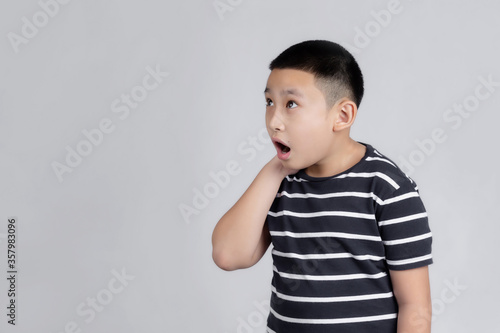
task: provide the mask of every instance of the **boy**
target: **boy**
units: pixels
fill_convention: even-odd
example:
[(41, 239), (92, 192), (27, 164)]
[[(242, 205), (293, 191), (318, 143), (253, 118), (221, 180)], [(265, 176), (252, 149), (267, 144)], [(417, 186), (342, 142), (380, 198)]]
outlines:
[(273, 272), (270, 312), (267, 323), (267, 332), (285, 333), (362, 332), (430, 332), (431, 306), (428, 267), (432, 262), (431, 248), (432, 238), (425, 209), (420, 198), (416, 184), (390, 160), (371, 146), (351, 139), (349, 134), (364, 92), (362, 74), (353, 56), (338, 44), (326, 41), (307, 41), (292, 46), (280, 54), (269, 66), (271, 71), (265, 89), (267, 129), (278, 154), (266, 164), (243, 195), (216, 225), (212, 237), (214, 262), (223, 270), (232, 270), (250, 267), (259, 261), (272, 242)]

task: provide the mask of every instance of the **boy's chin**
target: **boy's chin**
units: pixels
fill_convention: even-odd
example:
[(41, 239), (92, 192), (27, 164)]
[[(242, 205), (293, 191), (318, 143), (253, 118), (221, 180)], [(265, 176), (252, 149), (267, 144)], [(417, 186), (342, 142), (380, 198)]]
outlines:
[(307, 167), (307, 165), (303, 165), (303, 163), (298, 163), (297, 161), (289, 160), (281, 160), (282, 165), (286, 168), (290, 169), (297, 170), (297, 171), (303, 169)]

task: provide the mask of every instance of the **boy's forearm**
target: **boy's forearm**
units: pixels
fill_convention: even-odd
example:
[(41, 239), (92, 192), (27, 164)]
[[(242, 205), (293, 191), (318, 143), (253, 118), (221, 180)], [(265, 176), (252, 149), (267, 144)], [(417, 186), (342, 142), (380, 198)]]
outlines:
[(266, 216), (279, 188), (280, 183), (288, 173), (283, 168), (279, 160), (274, 158), (264, 166), (252, 183), (242, 196), (235, 204), (220, 220), (216, 226), (212, 235), (213, 255), (214, 260), (218, 266), (226, 270), (230, 270), (248, 267), (251, 265), (254, 254), (262, 240), (262, 234)]

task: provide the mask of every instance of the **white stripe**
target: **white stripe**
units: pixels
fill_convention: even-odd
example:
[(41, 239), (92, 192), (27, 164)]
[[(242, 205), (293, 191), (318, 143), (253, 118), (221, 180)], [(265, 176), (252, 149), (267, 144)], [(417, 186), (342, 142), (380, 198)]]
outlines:
[(362, 173), (356, 173), (350, 172), (352, 173), (345, 174), (335, 177), (336, 178), (357, 177), (369, 178), (372, 177), (378, 177), (383, 179), (393, 186), (395, 189), (399, 189), (400, 186), (392, 179), (388, 176), (380, 172)]
[(368, 161), (379, 160), (387, 163), (395, 167), (397, 166), (395, 165), (390, 161), (384, 158), (378, 157), (368, 157), (364, 160)]
[(381, 241), (380, 236), (371, 236), (367, 235), (353, 234), (337, 232), (321, 232), (299, 233), (295, 233), (287, 231), (270, 231), (271, 236), (285, 236), (295, 238), (304, 238), (327, 237), (334, 237), (350, 239), (358, 239), (374, 241)]
[(268, 327), (267, 328), (267, 333), (277, 333), (274, 331)]
[(374, 201), (378, 203), (380, 205), (385, 205), (385, 201), (384, 201), (378, 197), (373, 193), (370, 193), (370, 194)]
[(398, 318), (396, 313), (383, 315), (374, 316), (358, 317), (345, 318), (325, 319), (309, 319), (295, 318), (283, 316), (279, 314), (272, 308), (270, 310), (273, 315), (280, 320), (294, 323), (309, 324), (333, 324), (350, 323), (365, 322), (383, 320)]
[(384, 200), (382, 204), (383, 205), (389, 204), (400, 201), (410, 198), (415, 197), (419, 197), (419, 193), (417, 192), (410, 192), (396, 197)]
[(387, 263), (391, 265), (401, 265), (413, 263), (430, 259), (432, 258), (432, 254), (428, 254), (428, 255), (421, 256), (419, 257), (401, 260), (387, 260)]
[(338, 253), (316, 254), (307, 254), (287, 253), (281, 252), (274, 249), (273, 248), (272, 253), (278, 256), (289, 258), (306, 259), (330, 259), (349, 258), (353, 258), (357, 260), (372, 260), (377, 261), (382, 260), (386, 257), (381, 256), (365, 255), (354, 255), (350, 253)]
[(416, 220), (422, 218), (424, 218), (428, 216), (426, 212), (422, 213), (420, 213), (406, 216), (398, 218), (382, 221), (381, 220), (378, 224), (379, 226), (383, 226), (405, 222)]
[(336, 197), (347, 197), (352, 196), (356, 197), (369, 198), (373, 196), (373, 194), (371, 193), (359, 192), (341, 192), (321, 194), (305, 193), (288, 193), (287, 191), (283, 191), (279, 193), (278, 193), (277, 197), (285, 196), (291, 198), (318, 198), (320, 199)]
[(278, 292), (275, 287), (271, 287), (272, 292), (273, 292), (280, 298), (288, 301), (299, 302), (322, 303), (348, 302), (353, 301), (358, 301), (378, 299), (389, 298), (393, 296), (393, 292), (375, 294), (371, 294), (352, 296), (325, 297), (303, 297), (286, 295)]
[(344, 197), (370, 198), (371, 198), (381, 206), (386, 205), (403, 200), (421, 196), (416, 192), (411, 192), (399, 195), (396, 197), (383, 200), (378, 197), (372, 192), (368, 193), (364, 192), (341, 192), (320, 194), (310, 193), (288, 193), (287, 191), (283, 191), (276, 194), (277, 198), (283, 197), (287, 197), (293, 199), (305, 199), (309, 198), (322, 199)]
[(341, 192), (321, 194), (307, 193), (290, 193), (286, 191), (281, 192), (277, 193), (276, 197), (282, 197), (284, 196), (290, 198), (299, 198), (303, 199), (312, 198), (322, 199), (338, 197), (352, 197), (367, 198), (371, 198), (375, 201), (380, 205), (385, 205), (390, 204), (414, 197), (419, 197), (419, 192), (410, 192), (396, 197), (383, 200), (378, 197), (372, 192), (368, 193), (364, 192)]
[(302, 218), (318, 217), (325, 216), (340, 216), (358, 218), (374, 220), (375, 218), (374, 214), (368, 214), (352, 212), (336, 211), (323, 211), (308, 213), (304, 213), (294, 212), (286, 210), (281, 211), (277, 212), (268, 211), (268, 215), (275, 217), (282, 216), (292, 216)]
[(378, 279), (383, 277), (387, 275), (384, 271), (376, 274), (367, 274), (359, 273), (355, 274), (335, 275), (311, 275), (295, 274), (280, 272), (277, 270), (276, 266), (273, 266), (273, 270), (277, 273), (282, 277), (292, 279), (302, 280), (323, 281), (337, 281), (342, 280), (365, 279)]
[(285, 178), (290, 182), (294, 181), (299, 182), (308, 182), (308, 180), (300, 178), (295, 177), (295, 176), (292, 178), (291, 178), (287, 175)]
[(378, 155), (382, 157), (383, 155), (379, 153), (375, 148), (374, 151), (377, 155)]
[(285, 196), (289, 198), (303, 198), (301, 199), (314, 198), (321, 199), (339, 197), (354, 197), (367, 198), (371, 198), (381, 205), (387, 204), (370, 191), (370, 193), (360, 192), (341, 192), (321, 194), (307, 193), (289, 193), (286, 191), (282, 191), (275, 196), (280, 197)]
[(431, 232), (417, 236), (401, 239), (389, 241), (384, 241), (382, 242), (386, 245), (395, 245), (413, 242), (421, 240), (432, 237), (432, 233)]

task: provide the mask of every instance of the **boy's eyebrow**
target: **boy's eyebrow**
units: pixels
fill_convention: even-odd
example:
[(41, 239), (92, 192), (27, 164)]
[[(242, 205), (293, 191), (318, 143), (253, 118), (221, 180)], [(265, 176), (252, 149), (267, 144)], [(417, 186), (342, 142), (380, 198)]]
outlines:
[[(284, 89), (280, 91), (280, 95), (282, 96), (289, 95), (293, 95), (301, 98), (304, 97), (302, 93), (298, 90), (294, 88), (287, 88), (289, 89)], [(264, 95), (266, 93), (272, 93), (270, 88), (266, 87), (264, 91)]]

